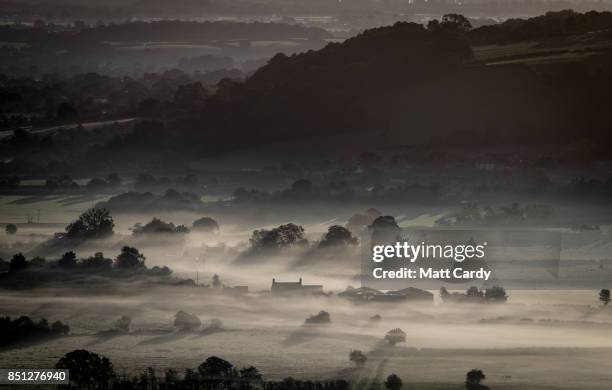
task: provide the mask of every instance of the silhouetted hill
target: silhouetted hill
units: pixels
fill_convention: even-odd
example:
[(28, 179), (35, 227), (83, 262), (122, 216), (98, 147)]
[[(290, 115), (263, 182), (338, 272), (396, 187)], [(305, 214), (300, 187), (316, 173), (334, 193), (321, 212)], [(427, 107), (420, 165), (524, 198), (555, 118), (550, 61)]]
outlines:
[(468, 147), (528, 145), (571, 142), (580, 138), (608, 141), (604, 126), (609, 116), (603, 108), (610, 99), (601, 80), (610, 80), (610, 68), (604, 66), (609, 60), (606, 52), (572, 61), (558, 61), (551, 66), (531, 66), (524, 63), (490, 66), (474, 61), (472, 49), (467, 40), (468, 34), (452, 28), (430, 29), (411, 23), (397, 23), (392, 26), (369, 30), (342, 43), (333, 43), (320, 50), (289, 56), (278, 54), (244, 83), (224, 83), (196, 117), (174, 126), (184, 146), (194, 148), (215, 145), (217, 151), (225, 145), (232, 148), (277, 142), (302, 143), (319, 137), (345, 134), (334, 141), (340, 146), (372, 147), (406, 145), (427, 145)]
[[(608, 13), (578, 14), (564, 11), (522, 22), (533, 32), (525, 35), (521, 28), (512, 36), (512, 24), (502, 24), (486, 39), (481, 39), (488, 45), (471, 46), (482, 30), (440, 24), (434, 28), (406, 22), (368, 30), (342, 43), (331, 43), (319, 50), (290, 55), (278, 54), (244, 82), (225, 79), (197, 99), (189, 98), (162, 103), (151, 121), (139, 124), (131, 135), (116, 139), (96, 151), (99, 156), (134, 159), (136, 150), (158, 157), (161, 151), (173, 153), (180, 160), (193, 156), (209, 156), (231, 150), (250, 148), (293, 155), (304, 150), (353, 151), (393, 147), (449, 147), (464, 150), (489, 147), (517, 151), (517, 146), (552, 145), (572, 145), (574, 154), (590, 159), (608, 157), (612, 138), (608, 125), (612, 122), (610, 84), (612, 77), (612, 38), (605, 28), (610, 22)], [(558, 30), (557, 23), (575, 27)], [(597, 39), (597, 46), (590, 47), (591, 39)], [(521, 42), (526, 37), (541, 40)]]
[[(472, 51), (463, 36), (451, 31), (429, 31), (421, 25), (412, 23), (397, 23), (392, 26), (369, 30), (342, 43), (332, 43), (320, 50), (289, 56), (278, 54), (244, 83), (222, 86), (215, 97), (204, 109), (198, 125), (205, 124), (207, 129), (223, 128), (222, 133), (207, 132), (215, 143), (228, 141), (246, 144), (270, 142), (308, 136), (375, 131), (380, 130), (381, 121), (385, 123), (389, 107), (380, 107), (380, 97), (394, 91), (400, 91), (455, 71), (472, 58)], [(196, 126), (191, 135), (201, 135)]]

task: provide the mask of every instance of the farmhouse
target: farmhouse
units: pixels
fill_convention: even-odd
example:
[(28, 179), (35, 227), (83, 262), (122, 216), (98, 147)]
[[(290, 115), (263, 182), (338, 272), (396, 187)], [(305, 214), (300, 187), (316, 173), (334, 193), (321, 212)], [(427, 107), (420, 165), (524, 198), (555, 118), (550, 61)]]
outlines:
[(300, 277), (298, 282), (278, 282), (273, 277), (272, 282), (271, 291), (272, 295), (293, 295), (314, 294), (323, 293), (323, 285), (304, 285)]
[(427, 291), (412, 287), (410, 287), (400, 290), (383, 292), (378, 290), (366, 287), (359, 287), (361, 288), (348, 289), (338, 295), (342, 297), (357, 301), (378, 302), (407, 301), (405, 300), (414, 301), (418, 301), (433, 302), (433, 294)]

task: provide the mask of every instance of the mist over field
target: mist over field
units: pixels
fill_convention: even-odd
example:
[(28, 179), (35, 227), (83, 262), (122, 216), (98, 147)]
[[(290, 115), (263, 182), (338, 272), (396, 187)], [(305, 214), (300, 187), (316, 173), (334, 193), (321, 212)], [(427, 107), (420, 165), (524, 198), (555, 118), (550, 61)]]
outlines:
[[(4, 315), (15, 317), (26, 315), (34, 319), (62, 320), (70, 325), (69, 336), (9, 347), (0, 356), (0, 366), (23, 367), (51, 367), (63, 354), (82, 347), (110, 358), (117, 373), (134, 376), (152, 366), (159, 373), (171, 367), (181, 372), (209, 356), (219, 356), (238, 366), (254, 365), (270, 380), (281, 380), (290, 372), (295, 378), (343, 378), (356, 383), (378, 383), (393, 372), (419, 388), (460, 388), (463, 375), (474, 366), (485, 370), (490, 388), (606, 389), (611, 351), (612, 311), (598, 306), (597, 289), (606, 287), (608, 267), (601, 269), (593, 259), (603, 255), (600, 246), (609, 247), (610, 239), (608, 231), (594, 233), (565, 230), (566, 247), (561, 262), (561, 276), (551, 284), (534, 284), (548, 289), (507, 289), (508, 300), (505, 304), (445, 303), (434, 289), (432, 302), (358, 302), (337, 295), (350, 286), (360, 286), (361, 249), (342, 248), (331, 257), (315, 249), (330, 225), (346, 225), (352, 215), (362, 212), (363, 208), (311, 205), (318, 215), (277, 206), (275, 215), (266, 217), (266, 224), (258, 225), (248, 216), (213, 214), (220, 226), (218, 231), (204, 233), (193, 231), (180, 237), (165, 232), (139, 237), (133, 235), (133, 225), (156, 218), (188, 226), (203, 214), (190, 212), (114, 213), (115, 233), (111, 238), (83, 243), (75, 250), (79, 259), (101, 251), (112, 257), (122, 245), (135, 245), (146, 257), (147, 267), (169, 265), (175, 277), (197, 279), (196, 285), (182, 286), (148, 285), (138, 281), (101, 281), (98, 275), (79, 274), (80, 282), (52, 281), (32, 288), (4, 290), (0, 302)], [(19, 224), (18, 234), (1, 237), (7, 254), (18, 244), (23, 252), (55, 258), (39, 245), (90, 206), (92, 201), (71, 204), (65, 196), (47, 200), (32, 200), (27, 209), (40, 210), (41, 223)], [(241, 257), (248, 252), (253, 229), (269, 229), (293, 221), (304, 228), (309, 245), (246, 260)], [(447, 207), (389, 206), (402, 227), (436, 228), (436, 220), (452, 211)], [(305, 284), (321, 284), (328, 295), (270, 296), (272, 277), (279, 281), (295, 281), (302, 277)], [(203, 326), (188, 331), (175, 327), (174, 316), (179, 310), (198, 316)], [(215, 273), (225, 286), (249, 285), (249, 293), (236, 295), (210, 286)], [(24, 197), (5, 202), (2, 213), (18, 221)], [(397, 327), (406, 332), (406, 344), (391, 346), (384, 339), (386, 332)], [(330, 325), (305, 325), (305, 319), (323, 310), (331, 314)], [(349, 351), (359, 349), (368, 357), (365, 365), (356, 367), (347, 359)], [(121, 315), (132, 319), (128, 332), (110, 331)], [(452, 291), (460, 291), (472, 284), (446, 286)], [(581, 376), (598, 371), (587, 381)], [(218, 320), (220, 328), (206, 329)], [(382, 319), (371, 320), (377, 313)]]
[[(69, 389), (116, 390), (246, 390), (609, 389), (612, 382), (612, 111), (612, 14), (607, 1), (451, 2), (430, 1), (118, 0), (0, 0), (0, 363), (0, 369), (69, 369)], [(412, 262), (393, 253), (375, 261), (373, 249), (403, 244), (448, 246), (453, 250), (483, 249), (482, 257), (459, 259), (451, 254)], [(428, 278), (375, 277), (374, 268), (388, 276), (397, 270), (427, 268), (441, 272)], [(466, 278), (443, 276), (443, 270), (465, 272)]]

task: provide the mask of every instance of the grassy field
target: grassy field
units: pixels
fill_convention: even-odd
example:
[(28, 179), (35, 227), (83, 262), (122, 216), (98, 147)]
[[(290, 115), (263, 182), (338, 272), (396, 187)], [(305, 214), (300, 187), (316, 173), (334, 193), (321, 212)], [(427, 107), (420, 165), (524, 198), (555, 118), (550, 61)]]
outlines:
[[(460, 389), (465, 373), (472, 368), (482, 368), (487, 376), (487, 384), (496, 389), (608, 389), (612, 375), (612, 312), (600, 313), (581, 326), (565, 323), (522, 324), (518, 319), (522, 316), (559, 319), (586, 316), (588, 306), (575, 304), (592, 301), (593, 292), (553, 292), (543, 295), (538, 292), (520, 292), (516, 302), (499, 307), (394, 305), (390, 306), (357, 306), (333, 298), (286, 300), (261, 297), (241, 300), (220, 296), (210, 296), (205, 289), (178, 289), (136, 295), (108, 295), (52, 290), (3, 294), (0, 303), (4, 314), (13, 316), (27, 314), (33, 317), (65, 320), (73, 327), (70, 336), (45, 343), (15, 348), (0, 354), (0, 367), (50, 367), (68, 350), (85, 348), (110, 357), (119, 373), (135, 374), (150, 366), (160, 370), (171, 367), (182, 369), (196, 366), (208, 356), (217, 355), (239, 366), (256, 365), (270, 380), (291, 376), (302, 378), (326, 378), (339, 377), (377, 381), (391, 373), (399, 374), (411, 389)], [(179, 308), (197, 314), (205, 324), (214, 317), (223, 321), (225, 330), (215, 333), (174, 331), (172, 323), (173, 315)], [(114, 320), (125, 313), (133, 318), (130, 333), (116, 336), (100, 335), (99, 331), (110, 328)], [(319, 327), (303, 327), (303, 319), (321, 308), (332, 314), (332, 325)], [(408, 334), (406, 344), (392, 347), (381, 341), (386, 331), (399, 326)], [(351, 349), (360, 349), (369, 357), (364, 369), (353, 368), (347, 357)], [(505, 323), (482, 323), (482, 319), (492, 317), (515, 318)], [(384, 318), (379, 324), (368, 323), (367, 319), (376, 312)], [(565, 301), (573, 296), (572, 305), (557, 305), (556, 301)], [(538, 303), (526, 304), (530, 297), (538, 297)]]

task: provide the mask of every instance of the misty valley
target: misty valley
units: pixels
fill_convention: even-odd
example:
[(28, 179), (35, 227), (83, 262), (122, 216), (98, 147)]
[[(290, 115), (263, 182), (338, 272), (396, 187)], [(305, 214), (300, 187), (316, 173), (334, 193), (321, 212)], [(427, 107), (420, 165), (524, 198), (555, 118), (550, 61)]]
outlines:
[[(96, 1), (0, 0), (0, 373), (0, 383), (19, 387), (103, 390), (434, 390), (610, 389), (612, 381), (612, 128), (612, 15), (607, 2), (517, 2), (271, 1)], [(16, 383), (26, 370), (59, 369), (70, 374), (65, 383)]]
[[(50, 333), (23, 334), (23, 339), (12, 337), (3, 342), (0, 366), (51, 367), (66, 353), (83, 348), (111, 359), (116, 374), (125, 379), (152, 370), (160, 377), (169, 369), (181, 373), (216, 355), (239, 367), (255, 366), (267, 381), (279, 381), (291, 374), (295, 379), (342, 380), (357, 386), (382, 386), (391, 372), (420, 388), (463, 388), (462, 377), (475, 366), (487, 373), (487, 385), (497, 388), (571, 388), (585, 385), (581, 367), (573, 364), (575, 358), (590, 362), (589, 369), (601, 370), (603, 376), (589, 380), (589, 388), (606, 388), (612, 312), (600, 301), (597, 288), (609, 287), (609, 265), (604, 256), (611, 243), (608, 230), (584, 228), (591, 220), (574, 221), (558, 203), (548, 217), (529, 221), (522, 206), (513, 205), (516, 214), (494, 222), (480, 221), (489, 228), (546, 226), (563, 231), (567, 246), (560, 262), (560, 276), (502, 292), (502, 299), (495, 298), (493, 288), (504, 279), (485, 283), (479, 291), (480, 281), (469, 281), (459, 285), (441, 282), (443, 290), (414, 288), (387, 292), (357, 287), (360, 283), (361, 235), (373, 229), (388, 229), (389, 225), (440, 228), (451, 218), (473, 214), (474, 207), (368, 202), (370, 206), (303, 199), (263, 205), (249, 202), (247, 207), (231, 199), (223, 206), (188, 211), (185, 203), (166, 204), (150, 203), (150, 211), (129, 212), (124, 203), (116, 209), (112, 195), (57, 193), (53, 195), (10, 196), (2, 205), (5, 216), (38, 210), (30, 222), (14, 224), (17, 232), (3, 236), (4, 273), (0, 276), (2, 313), (13, 321), (26, 314), (33, 322), (48, 321)], [(525, 377), (523, 368), (555, 360), (557, 367)], [(391, 344), (385, 337), (394, 328), (405, 332), (405, 341)], [(350, 351), (362, 351), (364, 362), (350, 361)], [(123, 178), (117, 192), (135, 184)], [(295, 186), (311, 193), (303, 180)], [(383, 209), (396, 217), (386, 216), (377, 209)], [(259, 225), (258, 212), (267, 224)]]

